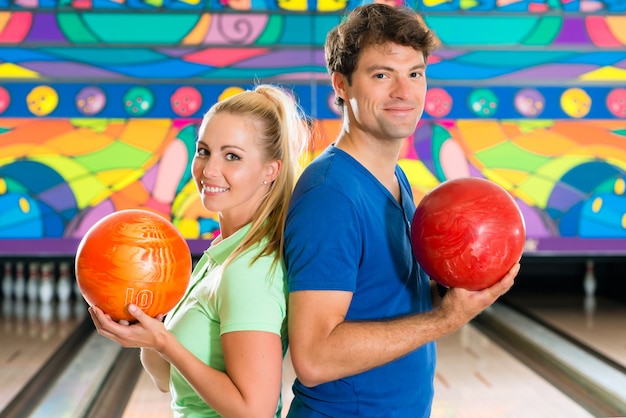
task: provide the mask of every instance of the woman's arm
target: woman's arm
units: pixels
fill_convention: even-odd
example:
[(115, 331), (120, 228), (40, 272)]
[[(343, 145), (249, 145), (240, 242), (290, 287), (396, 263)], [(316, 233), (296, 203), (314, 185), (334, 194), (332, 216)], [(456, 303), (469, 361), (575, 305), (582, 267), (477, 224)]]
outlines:
[(141, 362), (144, 368), (158, 389), (163, 392), (169, 392), (170, 363), (163, 358), (159, 353), (152, 349), (148, 348), (142, 348), (140, 356)]
[(141, 347), (148, 353), (147, 349), (151, 349), (180, 372), (203, 400), (225, 418), (248, 417), (274, 417), (281, 389), (282, 371), (282, 344), (280, 336), (274, 333), (257, 331), (240, 331), (227, 333), (222, 336), (222, 343), (227, 373), (211, 368), (183, 346), (171, 333), (166, 330), (162, 322), (147, 315), (134, 305), (129, 305), (128, 310), (139, 321), (129, 325), (118, 324), (96, 307), (90, 307), (89, 311), (100, 334), (126, 347)]

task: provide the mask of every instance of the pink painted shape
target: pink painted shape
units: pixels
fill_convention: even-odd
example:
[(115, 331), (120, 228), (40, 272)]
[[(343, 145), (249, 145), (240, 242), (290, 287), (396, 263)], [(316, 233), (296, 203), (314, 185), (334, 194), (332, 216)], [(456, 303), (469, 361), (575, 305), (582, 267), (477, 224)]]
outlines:
[(87, 209), (85, 214), (79, 218), (80, 222), (72, 233), (72, 237), (77, 238), (82, 238), (87, 232), (94, 224), (105, 216), (114, 212), (116, 209), (114, 205), (110, 199), (108, 199), (99, 204), (99, 205), (89, 209)]
[(588, 35), (594, 44), (601, 47), (620, 47), (624, 45), (615, 37), (608, 26), (604, 16), (588, 16), (585, 20)]
[(160, 161), (154, 189), (152, 193), (153, 198), (160, 202), (173, 202), (175, 197), (176, 191), (180, 181), (183, 176), (186, 169), (189, 157), (185, 144), (180, 140), (176, 140), (168, 145)]
[(465, 154), (460, 145), (454, 139), (447, 139), (442, 145), (440, 152), (440, 160), (442, 169), (447, 180), (451, 179), (465, 177), (470, 175), (469, 165)]
[(0, 43), (15, 43), (22, 42), (27, 35), (31, 27), (32, 21), (32, 12), (13, 12), (8, 22), (0, 34)]
[(269, 19), (268, 15), (250, 14), (213, 14), (205, 40), (206, 44), (238, 46), (253, 44), (263, 32)]
[(201, 51), (188, 54), (182, 58), (186, 61), (209, 66), (220, 67), (226, 67), (247, 59), (267, 54), (270, 50), (266, 48), (252, 48), (230, 49), (210, 48)]

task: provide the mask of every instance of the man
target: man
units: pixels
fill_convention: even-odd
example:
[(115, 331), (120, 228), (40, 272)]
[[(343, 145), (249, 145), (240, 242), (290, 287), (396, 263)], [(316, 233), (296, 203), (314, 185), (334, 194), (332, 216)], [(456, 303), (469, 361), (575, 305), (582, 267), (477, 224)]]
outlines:
[(357, 8), (328, 35), (325, 47), (327, 64), (335, 94), (343, 115), (343, 125), (338, 139), (307, 167), (295, 189), (287, 221), (285, 246), (289, 288), (289, 332), (291, 358), (297, 375), (289, 417), (429, 417), (431, 409), (435, 366), (435, 340), (459, 329), (511, 287), (519, 268), (517, 263), (502, 280), (486, 290), (473, 292), (462, 289), (449, 289), (442, 300), (430, 289), (434, 287), (413, 257), (410, 241), (410, 228), (415, 206), (407, 178), (397, 163), (403, 140), (414, 132), (423, 110), (426, 87), (426, 60), (438, 41), (412, 10), (379, 4), (369, 4)]

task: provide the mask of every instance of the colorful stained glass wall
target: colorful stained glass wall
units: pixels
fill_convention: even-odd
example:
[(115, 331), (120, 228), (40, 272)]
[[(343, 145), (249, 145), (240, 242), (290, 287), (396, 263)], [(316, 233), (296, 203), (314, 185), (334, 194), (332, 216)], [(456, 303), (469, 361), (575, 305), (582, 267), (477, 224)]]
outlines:
[[(273, 82), (291, 89), (315, 124), (314, 154), (333, 141), (340, 127), (324, 64), (323, 43), (328, 30), (361, 1), (323, 0), (0, 0), (0, 251), (24, 253), (73, 252), (85, 231), (103, 215), (125, 208), (149, 208), (170, 218), (198, 251), (217, 233), (216, 216), (201, 207), (189, 174), (197, 126), (204, 111), (214, 102), (260, 82)], [(438, 34), (442, 47), (430, 57), (428, 69), (429, 88), (423, 118), (414, 135), (406, 139), (400, 161), (410, 179), (417, 200), (443, 180), (469, 175), (495, 180), (514, 196), (527, 220), (527, 254), (626, 254), (626, 0), (416, 0), (406, 4), (422, 12), (424, 22)]]

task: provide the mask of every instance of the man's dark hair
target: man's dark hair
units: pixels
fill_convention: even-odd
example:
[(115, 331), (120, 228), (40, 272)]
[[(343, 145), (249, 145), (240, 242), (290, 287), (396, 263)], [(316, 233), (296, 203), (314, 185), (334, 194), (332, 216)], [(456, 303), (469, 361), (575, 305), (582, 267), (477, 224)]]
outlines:
[[(352, 75), (356, 67), (361, 51), (367, 47), (379, 45), (389, 42), (404, 46), (411, 47), (423, 53), (425, 62), (430, 54), (438, 45), (438, 40), (434, 33), (425, 26), (416, 12), (408, 7), (394, 7), (384, 4), (374, 3), (357, 7), (347, 15), (341, 23), (335, 27), (328, 33), (325, 44), (325, 57), (329, 74), (338, 73), (345, 75), (350, 85), (352, 81)], [(336, 97), (336, 104), (343, 108), (343, 99)]]

